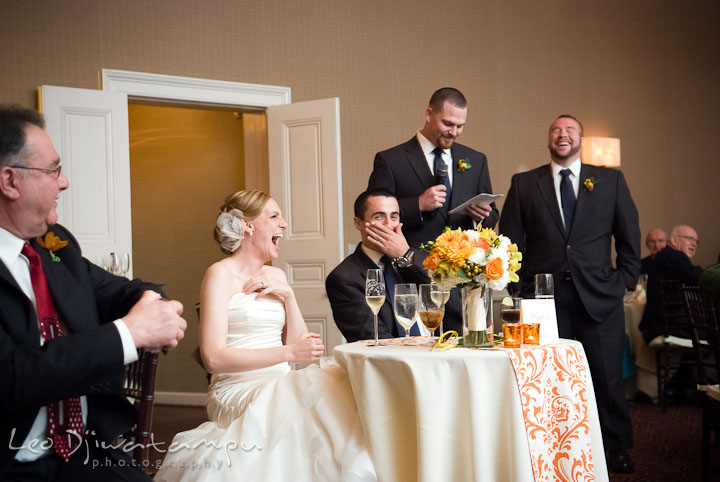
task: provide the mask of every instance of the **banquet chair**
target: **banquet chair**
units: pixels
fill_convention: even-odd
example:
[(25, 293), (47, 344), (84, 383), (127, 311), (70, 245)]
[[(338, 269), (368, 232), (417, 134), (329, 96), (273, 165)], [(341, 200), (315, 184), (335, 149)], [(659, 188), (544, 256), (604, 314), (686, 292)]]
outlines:
[(137, 423), (125, 437), (133, 440), (134, 446), (132, 456), (142, 470), (148, 474), (152, 473), (149, 457), (153, 410), (156, 374), (158, 362), (158, 353), (152, 353), (143, 349), (138, 350), (139, 360), (125, 366), (125, 376), (124, 391), (125, 395), (133, 404), (138, 412)]
[[(691, 368), (694, 364), (694, 354), (692, 346), (692, 342), (689, 338), (672, 335), (681, 332), (689, 332), (689, 325), (687, 313), (683, 302), (679, 280), (664, 278), (660, 280), (660, 287), (663, 330), (662, 335), (652, 340), (649, 345), (656, 350), (656, 364), (658, 395), (658, 403), (663, 413), (667, 411), (668, 398), (671, 376), (675, 371), (686, 367)], [(684, 388), (685, 384), (689, 387), (693, 384), (689, 381), (674, 381), (674, 385)]]
[(720, 389), (717, 383), (718, 369), (720, 365), (720, 329), (718, 325), (717, 308), (715, 304), (699, 287), (682, 285), (683, 300), (688, 313), (696, 364), (698, 372), (698, 393), (702, 409), (702, 428), (701, 432), (702, 448), (702, 481), (709, 481), (710, 469), (710, 447), (720, 447)]

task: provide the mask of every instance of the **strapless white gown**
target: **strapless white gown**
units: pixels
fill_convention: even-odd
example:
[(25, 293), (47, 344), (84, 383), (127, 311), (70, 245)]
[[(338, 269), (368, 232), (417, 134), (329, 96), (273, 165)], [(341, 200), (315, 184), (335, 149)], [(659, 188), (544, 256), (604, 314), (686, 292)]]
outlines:
[[(207, 407), (210, 420), (195, 429), (177, 434), (169, 448), (162, 466), (154, 480), (170, 482), (191, 481), (375, 481), (376, 475), (368, 453), (363, 431), (346, 371), (337, 365), (321, 369), (315, 365), (294, 372), (286, 362), (247, 372), (214, 375), (210, 386)], [(229, 327), (226, 346), (251, 349), (280, 346), (285, 317), (284, 305), (276, 300), (237, 293), (228, 302)]]

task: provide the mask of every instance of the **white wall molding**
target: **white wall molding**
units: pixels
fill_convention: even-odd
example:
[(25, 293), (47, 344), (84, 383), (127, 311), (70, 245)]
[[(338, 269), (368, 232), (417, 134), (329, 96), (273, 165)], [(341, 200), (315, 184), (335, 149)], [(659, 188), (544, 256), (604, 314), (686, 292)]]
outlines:
[(265, 108), (271, 106), (291, 103), (291, 89), (287, 87), (255, 84), (207, 79), (108, 69), (102, 69), (102, 90), (125, 93), (131, 98), (139, 98), (173, 102), (182, 101), (204, 104), (242, 106), (252, 108)]

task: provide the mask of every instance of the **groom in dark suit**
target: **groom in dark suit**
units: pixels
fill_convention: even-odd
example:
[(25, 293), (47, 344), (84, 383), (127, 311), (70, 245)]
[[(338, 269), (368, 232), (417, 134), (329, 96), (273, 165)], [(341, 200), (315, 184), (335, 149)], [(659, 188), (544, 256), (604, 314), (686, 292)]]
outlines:
[[(423, 257), (418, 250), (410, 247), (402, 234), (398, 203), (392, 192), (380, 189), (362, 192), (355, 201), (354, 210), (354, 226), (361, 234), (362, 243), (330, 273), (326, 280), (326, 289), (331, 305), (335, 322), (349, 343), (364, 339), (374, 339), (374, 316), (364, 300), (367, 269), (377, 269), (392, 270), (399, 283), (430, 283), (422, 264)], [(398, 328), (393, 315), (392, 298), (388, 295), (378, 314), (378, 330), (379, 338), (389, 338), (404, 336), (404, 332)]]
[[(581, 164), (582, 126), (573, 116), (561, 115), (550, 125), (548, 145), (552, 162), (530, 171), (514, 175), (500, 220), (499, 231), (517, 243), (523, 254), (520, 289), (522, 297), (533, 298), (533, 278), (536, 273), (553, 273), (555, 288), (555, 301), (559, 333), (562, 338), (576, 339), (582, 343), (587, 356), (596, 395), (605, 449), (608, 450), (608, 468), (614, 472), (632, 472), (634, 467), (628, 451), (633, 445), (632, 429), (623, 391), (621, 366), (625, 332), (622, 299), (626, 288), (634, 290), (640, 270), (640, 234), (637, 211), (622, 173), (618, 170)], [(611, 257), (611, 246), (613, 238), (617, 255), (614, 268)]]
[(454, 142), (462, 132), (467, 118), (467, 102), (462, 93), (455, 88), (441, 88), (433, 94), (425, 113), (425, 125), (409, 141), (376, 154), (374, 162), (374, 169), (370, 176), (368, 189), (384, 188), (395, 194), (399, 203), (403, 232), (410, 246), (417, 248), (422, 243), (436, 238), (448, 226), (455, 228), (472, 229), (482, 222), (482, 227), (494, 227), (499, 216), (494, 203), (470, 204), (463, 212), (452, 214), (447, 212), (481, 193), (492, 193), (492, 189), (486, 156), (482, 153)]
[(82, 257), (76, 240), (69, 231), (57, 224), (56, 199), (70, 184), (61, 170), (60, 159), (44, 129), (44, 120), (36, 111), (15, 107), (0, 107), (0, 411), (0, 480), (150, 481), (132, 462), (128, 454), (119, 449), (97, 447), (102, 442), (107, 444), (134, 425), (136, 412), (123, 395), (123, 366), (137, 360), (137, 347), (154, 351), (175, 346), (183, 336), (187, 324), (180, 316), (183, 306), (177, 301), (163, 302), (158, 285), (114, 276), (95, 266)]

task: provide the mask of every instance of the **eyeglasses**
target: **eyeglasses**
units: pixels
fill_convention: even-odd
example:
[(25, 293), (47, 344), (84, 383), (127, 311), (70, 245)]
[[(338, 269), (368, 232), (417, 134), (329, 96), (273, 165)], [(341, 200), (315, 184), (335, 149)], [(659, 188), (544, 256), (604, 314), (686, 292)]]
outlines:
[(700, 243), (699, 239), (696, 238), (691, 236), (683, 235), (677, 235), (675, 236), (679, 237), (695, 242), (695, 243), (698, 247)]
[(24, 166), (12, 165), (7, 167), (16, 168), (30, 170), (34, 170), (46, 172), (47, 174), (52, 175), (57, 179), (61, 173), (62, 168), (61, 164), (54, 168), (41, 168)]

